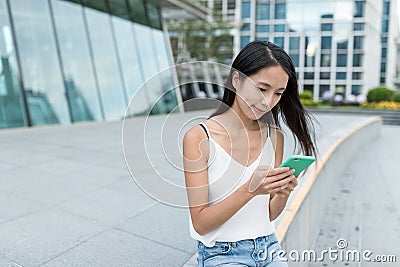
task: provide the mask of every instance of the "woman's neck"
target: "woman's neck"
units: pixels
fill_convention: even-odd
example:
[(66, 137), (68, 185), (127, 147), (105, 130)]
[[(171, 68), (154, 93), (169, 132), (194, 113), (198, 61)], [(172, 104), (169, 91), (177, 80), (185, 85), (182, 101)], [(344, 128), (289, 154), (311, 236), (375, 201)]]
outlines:
[(231, 108), (225, 113), (226, 115), (226, 119), (232, 129), (237, 130), (244, 128), (248, 131), (260, 130), (260, 126), (258, 120), (254, 120), (250, 119), (241, 111), (236, 102), (234, 102)]

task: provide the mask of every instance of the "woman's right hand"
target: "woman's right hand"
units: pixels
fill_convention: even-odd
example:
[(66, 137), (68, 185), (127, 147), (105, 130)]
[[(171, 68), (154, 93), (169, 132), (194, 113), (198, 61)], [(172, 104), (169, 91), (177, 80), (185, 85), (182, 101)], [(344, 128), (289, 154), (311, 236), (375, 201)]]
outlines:
[[(251, 178), (246, 184), (250, 192), (255, 195), (264, 195), (278, 192), (285, 189), (291, 181), (292, 181), (296, 178), (293, 175), (295, 170), (293, 169), (290, 170), (288, 167), (276, 168), (272, 168), (268, 166), (258, 166), (254, 172)], [(258, 185), (257, 189), (254, 188), (255, 185)]]

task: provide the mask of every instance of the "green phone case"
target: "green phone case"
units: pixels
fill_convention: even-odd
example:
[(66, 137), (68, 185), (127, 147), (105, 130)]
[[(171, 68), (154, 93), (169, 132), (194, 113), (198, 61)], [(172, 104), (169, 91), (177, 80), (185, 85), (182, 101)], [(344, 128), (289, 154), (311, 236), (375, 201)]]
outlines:
[(295, 171), (293, 175), (297, 177), (300, 173), (315, 161), (315, 157), (310, 156), (296, 155), (292, 155), (282, 163), (279, 167), (288, 167), (291, 169), (295, 169)]

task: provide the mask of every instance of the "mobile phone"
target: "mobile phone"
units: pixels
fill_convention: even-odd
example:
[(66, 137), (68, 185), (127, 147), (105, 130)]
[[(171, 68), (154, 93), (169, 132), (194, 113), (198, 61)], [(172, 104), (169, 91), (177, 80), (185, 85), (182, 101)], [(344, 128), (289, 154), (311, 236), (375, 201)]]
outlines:
[(315, 161), (315, 157), (311, 156), (296, 155), (292, 155), (281, 164), (280, 163), (279, 167), (288, 167), (291, 169), (295, 169), (295, 171), (293, 175), (296, 177), (305, 169), (309, 166)]

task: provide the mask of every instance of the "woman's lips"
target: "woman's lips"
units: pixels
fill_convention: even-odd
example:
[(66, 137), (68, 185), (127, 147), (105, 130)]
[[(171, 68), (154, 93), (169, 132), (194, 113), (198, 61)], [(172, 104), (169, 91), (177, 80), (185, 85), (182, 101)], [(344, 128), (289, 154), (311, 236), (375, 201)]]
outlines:
[(254, 109), (257, 113), (262, 114), (266, 113), (267, 111), (262, 109), (256, 108), (258, 107), (253, 106)]

